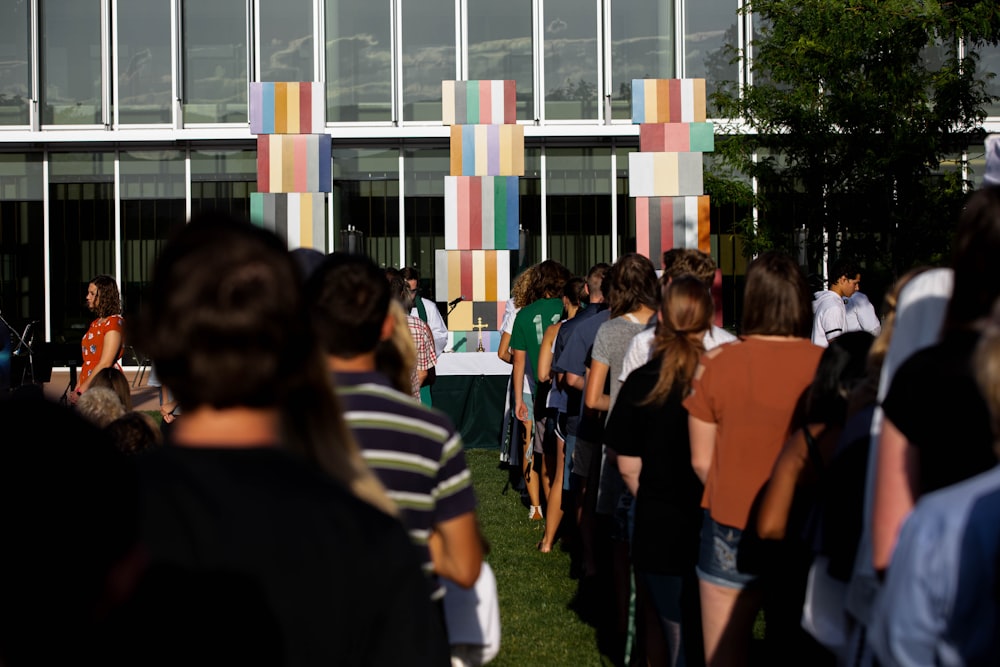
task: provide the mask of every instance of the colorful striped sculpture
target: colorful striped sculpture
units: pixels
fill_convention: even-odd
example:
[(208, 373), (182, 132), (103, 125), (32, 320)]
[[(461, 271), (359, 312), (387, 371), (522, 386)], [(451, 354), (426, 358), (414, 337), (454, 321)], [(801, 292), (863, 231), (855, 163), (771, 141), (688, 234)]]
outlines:
[[(505, 306), (505, 301), (498, 302), (480, 301), (464, 301), (456, 305), (448, 319), (449, 329), (453, 331), (468, 331), (475, 332), (479, 324), (484, 325), (484, 333), (491, 330), (495, 331), (499, 329), (502, 322)], [(472, 337), (475, 340), (477, 334)]]
[(483, 80), (479, 81), (442, 81), (442, 120), (444, 125), (485, 124), (516, 124), (516, 93), (514, 80)]
[(325, 249), (326, 228), (325, 221), (325, 195), (320, 193), (257, 193), (250, 194), (250, 218), (253, 223), (272, 231), (285, 239), (290, 250), (299, 247)]
[(710, 217), (710, 203), (708, 195), (683, 197), (636, 197), (636, 252), (648, 256), (657, 269), (661, 268), (662, 253), (672, 248), (693, 248), (707, 252), (711, 252), (709, 227)]
[(519, 179), (515, 176), (484, 177), (476, 176), (445, 176), (445, 248), (463, 250), (485, 249), (490, 250), (499, 249), (516, 250), (519, 246)]
[(687, 122), (692, 123), (706, 121), (706, 91), (704, 79), (633, 79), (632, 84), (632, 120), (634, 124)]
[(524, 126), (516, 125), (452, 125), (450, 135), (450, 176), (519, 176), (524, 174)]
[(657, 197), (696, 196), (704, 193), (703, 172), (703, 157), (701, 152), (674, 153), (670, 152), (647, 153), (643, 152), (634, 152), (629, 154), (629, 195), (633, 197)]
[(323, 82), (250, 82), (250, 122), (251, 132), (258, 135), (271, 134), (320, 134), (325, 131), (326, 115), (325, 90)]
[[(450, 330), (450, 341), (452, 352), (477, 352), (478, 350), (480, 339), (479, 331), (460, 331)], [(501, 336), (501, 332), (496, 330), (492, 331), (483, 329), (481, 339), (484, 352), (491, 352), (495, 354), (498, 349)]]
[(437, 249), (435, 253), (436, 302), (449, 302), (461, 296), (467, 302), (504, 302), (509, 298), (512, 252), (507, 250), (455, 250)]
[(328, 192), (332, 191), (331, 166), (331, 136), (326, 134), (280, 135), (259, 135), (257, 139), (258, 183), (258, 192)]
[(648, 123), (640, 125), (640, 151), (645, 152), (714, 152), (714, 124), (707, 122), (702, 123)]

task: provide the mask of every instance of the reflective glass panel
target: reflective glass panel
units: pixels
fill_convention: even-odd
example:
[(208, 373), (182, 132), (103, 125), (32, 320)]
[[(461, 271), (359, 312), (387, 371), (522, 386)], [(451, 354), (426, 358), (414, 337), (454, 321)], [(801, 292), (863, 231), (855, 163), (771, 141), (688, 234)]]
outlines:
[(534, 119), (532, 43), (532, 8), (530, 0), (518, 0), (503, 2), (491, 0), (468, 0), (468, 80), (512, 80), (516, 81), (517, 119)]
[(611, 0), (611, 85), (612, 117), (616, 119), (631, 119), (631, 87), (633, 79), (656, 79), (671, 78), (675, 76), (674, 38), (674, 1), (641, 3)]
[(52, 0), (40, 4), (42, 58), (41, 67), (42, 102), (42, 124), (91, 125), (102, 123), (102, 98), (101, 2), (97, 0)]
[(405, 194), (404, 208), (405, 222), (405, 265), (417, 269), (420, 276), (420, 287), (423, 297), (434, 300), (435, 250), (444, 247), (444, 177), (450, 173), (450, 150), (446, 148), (419, 148), (406, 150), (404, 154)]
[(402, 2), (402, 53), (403, 121), (441, 121), (441, 83), (445, 80), (455, 80), (456, 73), (455, 0), (423, 0), (419, 3), (411, 2)]
[(333, 152), (333, 212), (335, 249), (354, 252), (360, 249), (381, 267), (398, 266), (400, 254), (398, 150), (335, 148)]
[(88, 282), (98, 274), (116, 275), (114, 237), (114, 153), (89, 152), (85, 153), (55, 153), (50, 156), (49, 202), (50, 256), (50, 293), (53, 342), (79, 343), (93, 317), (86, 305), (85, 299)]
[(331, 122), (384, 122), (392, 120), (391, 100), (392, 72), (390, 3), (386, 1), (354, 0), (326, 0), (326, 58), (327, 120)]
[(11, 326), (20, 334), (30, 320), (44, 321), (44, 284), (43, 177), (41, 153), (27, 154), (0, 154), (0, 311)]
[(548, 0), (544, 6), (544, 20), (545, 118), (551, 120), (574, 119), (594, 119), (598, 118), (597, 33), (598, 20), (596, 12), (596, 3), (577, 0)]
[(201, 149), (191, 151), (191, 208), (192, 216), (206, 210), (220, 210), (246, 219), (250, 218), (249, 203), (250, 193), (257, 191), (257, 178), (256, 149)]
[[(987, 73), (1000, 74), (1000, 45), (987, 45), (976, 49), (980, 57), (977, 67), (977, 76), (982, 77)], [(996, 76), (987, 81), (986, 89), (988, 93), (999, 98), (1000, 94), (1000, 76)], [(996, 99), (986, 106), (987, 115), (995, 118), (1000, 116), (1000, 99)]]
[(28, 101), (31, 96), (31, 55), (29, 38), (30, 32), (30, 4), (24, 0), (0, 0), (0, 14), (5, 18), (0, 23), (0, 125), (27, 125), (29, 121), (29, 110)]
[(185, 175), (184, 152), (175, 150), (135, 150), (120, 153), (120, 206), (122, 245), (122, 291), (126, 306), (126, 314), (136, 312), (140, 305), (145, 286), (151, 278), (153, 262), (173, 227), (185, 221)]
[(584, 275), (591, 266), (598, 262), (611, 262), (611, 231), (612, 179), (610, 147), (597, 146), (593, 147), (546, 148), (546, 212), (549, 246), (549, 257), (562, 263), (576, 275)]
[(117, 4), (118, 47), (117, 80), (118, 84), (118, 119), (121, 124), (163, 124), (172, 122), (171, 47), (171, 5), (160, 0), (122, 0)]
[(246, 123), (248, 119), (247, 110), (247, 78), (246, 3), (242, 0), (184, 0), (183, 5), (183, 63), (184, 123)]
[(685, 6), (685, 22), (684, 38), (686, 78), (706, 78), (706, 94), (708, 98), (708, 115), (713, 118), (718, 115), (710, 97), (718, 88), (720, 81), (738, 81), (738, 64), (730, 62), (732, 56), (727, 47), (736, 47), (738, 39), (737, 30), (737, 2), (733, 0), (700, 0), (696, 2), (687, 2)]
[(311, 0), (285, 0), (279, 3), (263, 2), (259, 3), (260, 65), (259, 80), (270, 82), (314, 81), (313, 52), (313, 8)]

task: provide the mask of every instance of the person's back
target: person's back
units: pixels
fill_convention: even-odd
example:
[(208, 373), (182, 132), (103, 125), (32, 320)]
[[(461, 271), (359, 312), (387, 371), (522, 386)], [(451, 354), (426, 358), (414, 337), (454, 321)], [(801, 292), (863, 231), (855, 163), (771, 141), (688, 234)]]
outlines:
[(187, 223), (162, 250), (135, 334), (184, 411), (163, 447), (141, 458), (142, 532), (154, 565), (201, 578), (214, 574), (241, 579), (274, 615), (274, 631), (284, 657), (279, 664), (435, 664), (429, 645), (436, 636), (428, 621), (430, 609), (425, 581), (406, 532), (391, 514), (395, 508), (357, 452), (324, 369), (322, 355), (302, 299), (299, 272), (281, 239), (248, 223), (213, 217)]

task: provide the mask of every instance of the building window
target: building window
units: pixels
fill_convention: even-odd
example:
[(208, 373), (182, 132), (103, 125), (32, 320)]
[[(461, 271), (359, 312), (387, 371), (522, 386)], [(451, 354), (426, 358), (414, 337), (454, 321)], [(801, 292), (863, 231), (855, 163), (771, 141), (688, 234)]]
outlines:
[(685, 78), (706, 78), (706, 94), (708, 98), (708, 116), (719, 118), (718, 112), (712, 100), (712, 94), (718, 90), (720, 83), (727, 81), (737, 82), (739, 74), (738, 64), (731, 62), (732, 54), (728, 47), (738, 48), (737, 3), (733, 0), (700, 0), (696, 2), (687, 2), (685, 9), (684, 43), (685, 55)]
[(118, 124), (168, 124), (172, 122), (171, 23), (171, 5), (160, 0), (131, 0), (116, 4), (117, 42), (117, 104)]
[(88, 152), (84, 153), (54, 153), (50, 159), (49, 193), (51, 340), (55, 342), (79, 342), (93, 318), (86, 305), (85, 299), (88, 282), (98, 274), (117, 275), (115, 263), (114, 154), (110, 152)]
[(661, 79), (676, 77), (674, 45), (674, 1), (638, 3), (611, 0), (611, 89), (607, 91), (611, 98), (613, 119), (631, 119), (631, 84), (633, 79)]
[(401, 2), (402, 24), (401, 36), (402, 50), (402, 108), (404, 121), (442, 122), (441, 93), (442, 80), (456, 80), (455, 0), (424, 0), (420, 3)]
[(26, 125), (30, 122), (29, 115), (29, 103), (31, 92), (30, 3), (20, 0), (0, 0), (0, 13), (7, 18), (0, 23), (0, 61), (3, 65), (0, 69), (0, 126), (11, 125)]
[(612, 262), (611, 245), (612, 226), (611, 221), (612, 190), (611, 151), (609, 147), (548, 147), (546, 151), (546, 196), (545, 201), (549, 248), (548, 256), (560, 262), (576, 275), (585, 275), (589, 268), (599, 262)]
[[(977, 64), (977, 77), (983, 77), (988, 73), (1000, 73), (1000, 45), (984, 45), (975, 49), (980, 58)], [(986, 92), (994, 96), (994, 100), (987, 104), (985, 108), (988, 116), (995, 118), (1000, 117), (1000, 77), (994, 77), (986, 82)]]
[(103, 113), (102, 87), (103, 75), (101, 2), (97, 0), (50, 0), (39, 4), (41, 8), (41, 36), (42, 52), (41, 73), (43, 110), (42, 123), (60, 125), (96, 125), (102, 123)]
[(154, 260), (174, 227), (184, 221), (186, 206), (184, 152), (176, 150), (135, 150), (121, 153), (119, 159), (120, 181), (120, 209), (122, 252), (122, 282), (120, 286), (128, 314), (138, 312), (146, 283), (151, 279)]
[(497, 2), (490, 0), (468, 0), (468, 80), (514, 80), (516, 89), (517, 119), (530, 120), (535, 119), (534, 100), (532, 14), (531, 2), (524, 0)]
[(364, 253), (382, 267), (397, 267), (400, 255), (398, 150), (377, 149), (335, 148), (333, 152), (333, 167), (334, 179), (332, 200), (335, 250), (352, 251), (359, 249), (351, 244), (360, 240)]
[(193, 216), (205, 211), (221, 211), (249, 220), (250, 216), (249, 203), (250, 193), (257, 191), (257, 154), (255, 149), (240, 149), (200, 149), (191, 151), (191, 212)]
[(257, 80), (269, 82), (294, 82), (314, 80), (313, 3), (309, 0), (285, 0), (279, 3), (261, 2), (259, 6), (259, 53), (260, 61)]
[(542, 37), (544, 43), (545, 119), (552, 120), (597, 119), (599, 114), (598, 79), (598, 46), (597, 42), (598, 20), (595, 3), (582, 3), (578, 0), (549, 0), (544, 6)]
[(185, 124), (200, 123), (244, 123), (248, 122), (247, 97), (247, 46), (246, 3), (242, 0), (214, 0), (207, 2), (200, 0), (184, 0), (183, 5), (183, 100)]
[(387, 122), (392, 120), (392, 65), (390, 3), (385, 1), (375, 2), (368, 0), (326, 0), (326, 60), (327, 120), (331, 122)]
[(421, 292), (429, 299), (435, 292), (435, 250), (445, 248), (444, 237), (444, 177), (450, 173), (450, 150), (446, 148), (409, 148), (404, 154), (405, 194), (404, 200), (405, 232), (404, 262), (406, 266), (417, 269), (421, 278)]
[(43, 178), (41, 153), (28, 154), (0, 154), (0, 309), (9, 323), (20, 333), (31, 319), (44, 322), (44, 277)]

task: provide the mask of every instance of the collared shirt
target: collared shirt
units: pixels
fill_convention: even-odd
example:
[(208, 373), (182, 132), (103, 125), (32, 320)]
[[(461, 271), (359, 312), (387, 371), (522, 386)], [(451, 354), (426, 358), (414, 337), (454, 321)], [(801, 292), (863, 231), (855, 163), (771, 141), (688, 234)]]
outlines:
[(409, 329), (415, 345), (417, 358), (415, 366), (411, 373), (412, 394), (415, 398), (420, 398), (420, 384), (418, 378), (418, 371), (428, 371), (436, 365), (437, 357), (434, 346), (432, 334), (428, 325), (417, 317), (408, 314), (407, 319)]

